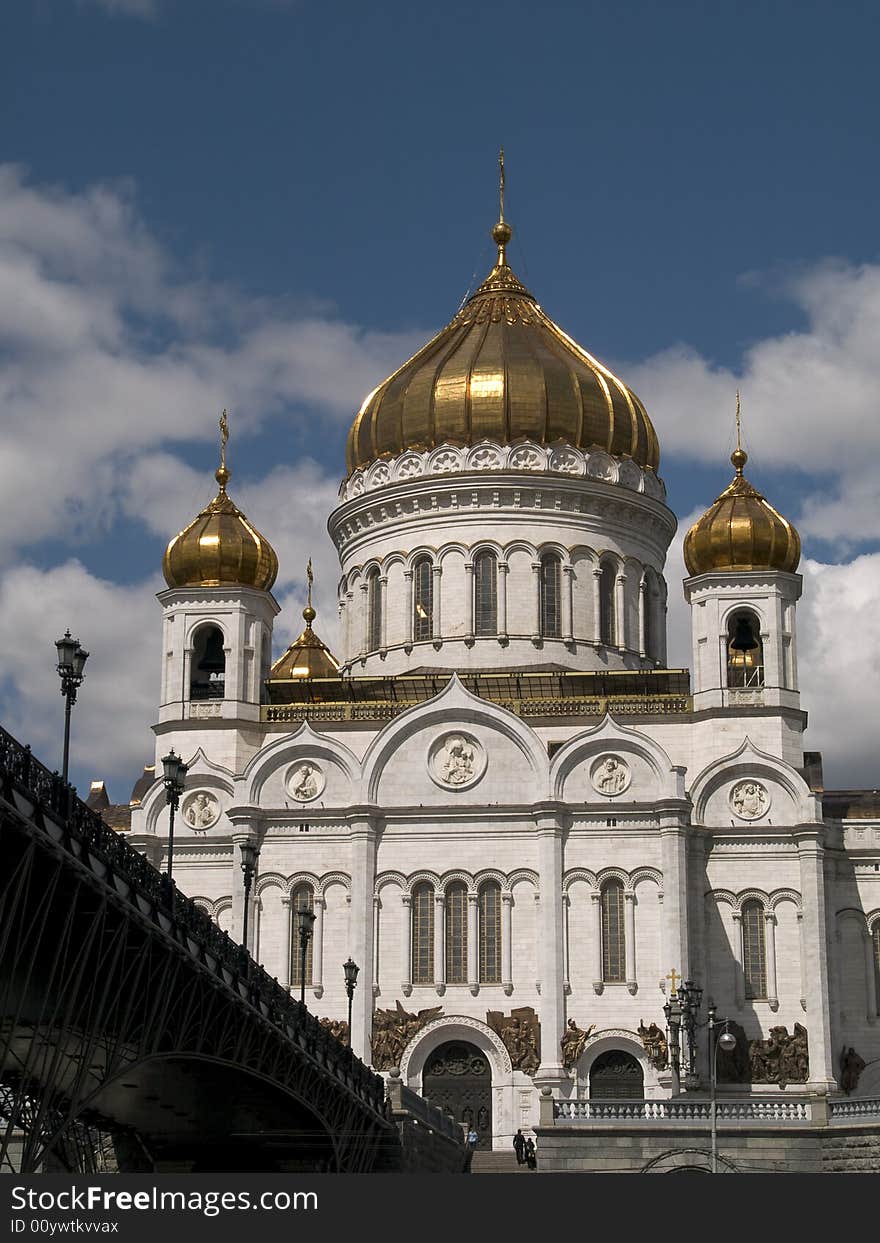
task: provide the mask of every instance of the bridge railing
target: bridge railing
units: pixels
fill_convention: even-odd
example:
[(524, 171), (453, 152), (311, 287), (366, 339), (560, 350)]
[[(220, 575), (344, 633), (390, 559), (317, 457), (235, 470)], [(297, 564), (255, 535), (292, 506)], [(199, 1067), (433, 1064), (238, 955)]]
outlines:
[(365, 1104), (386, 1115), (385, 1084), (381, 1076), (372, 1072), (298, 1001), (213, 922), (210, 916), (184, 895), (140, 853), (77, 796), (74, 789), (35, 758), (29, 749), (0, 727), (0, 772), (30, 801), (61, 823), (63, 835), (51, 837), (94, 871), (115, 874), (146, 906), (135, 902), (142, 914), (151, 913), (153, 922), (187, 946), (208, 969), (225, 976), (243, 999), (351, 1089)]

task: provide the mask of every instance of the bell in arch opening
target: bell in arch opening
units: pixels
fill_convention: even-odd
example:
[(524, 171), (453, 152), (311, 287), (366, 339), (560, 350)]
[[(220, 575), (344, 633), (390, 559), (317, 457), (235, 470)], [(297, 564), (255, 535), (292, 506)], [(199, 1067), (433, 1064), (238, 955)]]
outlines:
[(216, 626), (205, 626), (198, 631), (195, 638), (192, 655), (192, 671), (190, 685), (190, 700), (222, 699), (225, 694), (225, 678), (226, 658), (222, 631)]
[(728, 628), (728, 636), (727, 683), (729, 688), (758, 688), (764, 685), (763, 647), (757, 618), (751, 612), (738, 612), (731, 618)]

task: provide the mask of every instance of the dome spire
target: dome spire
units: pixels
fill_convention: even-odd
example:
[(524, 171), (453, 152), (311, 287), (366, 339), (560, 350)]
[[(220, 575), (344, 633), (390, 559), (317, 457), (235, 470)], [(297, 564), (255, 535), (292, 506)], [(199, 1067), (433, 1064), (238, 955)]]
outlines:
[(313, 573), (311, 557), (309, 557), (306, 570), (307, 582), (307, 604), (303, 611), (303, 617), (306, 622), (307, 629), (311, 629), (311, 625), (316, 616), (316, 612), (312, 605), (312, 589), (314, 577)]
[(743, 473), (743, 469), (748, 459), (747, 453), (742, 449), (741, 440), (741, 403), (739, 390), (736, 391), (736, 423), (737, 445), (730, 459), (735, 468), (737, 477), (742, 477)]
[(504, 218), (505, 170), (503, 145), (499, 151), (499, 220), (493, 227), (491, 235), (498, 247), (497, 267), (503, 267), (507, 265), (506, 254), (506, 246), (512, 238), (512, 229)]
[(221, 492), (225, 492), (225, 488), (230, 478), (230, 473), (226, 466), (226, 447), (229, 437), (227, 411), (224, 407), (219, 422), (219, 426), (221, 433), (221, 450), (220, 465), (218, 469), (215, 473), (215, 477), (220, 487)]

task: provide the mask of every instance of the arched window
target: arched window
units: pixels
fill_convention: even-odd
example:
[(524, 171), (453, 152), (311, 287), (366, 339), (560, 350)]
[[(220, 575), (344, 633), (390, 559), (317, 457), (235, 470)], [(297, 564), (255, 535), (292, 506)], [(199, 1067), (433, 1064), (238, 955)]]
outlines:
[(415, 886), (412, 895), (412, 984), (429, 984), (434, 982), (434, 890), (432, 885), (425, 881)]
[(382, 595), (379, 569), (374, 567), (370, 572), (367, 579), (368, 589), (368, 636), (367, 649), (371, 652), (377, 651), (381, 646)]
[(656, 661), (660, 658), (659, 628), (660, 594), (656, 577), (650, 569), (645, 573), (643, 600), (644, 634), (644, 643), (645, 655), (650, 659)]
[(603, 981), (612, 983), (626, 981), (624, 906), (624, 888), (620, 879), (612, 879), (603, 884), (601, 892)]
[[(303, 958), (299, 927), (298, 912), (302, 910), (314, 911), (314, 892), (311, 884), (303, 883), (295, 887), (291, 895), (291, 976), (290, 983), (297, 988), (301, 987), (303, 980)], [(313, 937), (307, 943), (305, 959), (305, 983), (308, 987), (312, 984), (313, 970)]]
[(488, 881), (481, 886), (479, 892), (479, 979), (481, 983), (501, 983), (501, 890), (498, 881)]
[(875, 976), (875, 996), (877, 1000), (877, 1012), (880, 1013), (880, 919), (873, 924), (872, 931), (873, 961)]
[(422, 557), (415, 564), (413, 570), (413, 641), (430, 639), (432, 635), (433, 597), (433, 573), (430, 558)]
[(553, 638), (561, 638), (561, 559), (557, 554), (547, 553), (541, 557), (540, 568), (540, 632), (542, 637)]
[(194, 638), (191, 660), (190, 700), (223, 699), (225, 692), (225, 669), (226, 661), (223, 633), (215, 624), (199, 628)]
[(601, 566), (599, 589), (600, 620), (599, 631), (600, 641), (607, 646), (617, 646), (616, 623), (615, 590), (616, 584), (616, 569), (614, 563), (606, 561)]
[(764, 908), (760, 901), (752, 900), (743, 904), (741, 921), (742, 931), (743, 967), (746, 999), (758, 999), (767, 997), (767, 987)]
[(727, 684), (729, 688), (758, 688), (764, 685), (763, 646), (760, 636), (760, 626), (757, 618), (751, 612), (737, 612), (730, 619), (728, 626)]
[(485, 550), (478, 553), (474, 559), (474, 633), (478, 636), (497, 635), (497, 558), (493, 552)]
[(467, 958), (468, 946), (467, 923), (467, 886), (462, 882), (454, 882), (446, 889), (446, 982), (452, 984), (460, 984), (467, 983)]

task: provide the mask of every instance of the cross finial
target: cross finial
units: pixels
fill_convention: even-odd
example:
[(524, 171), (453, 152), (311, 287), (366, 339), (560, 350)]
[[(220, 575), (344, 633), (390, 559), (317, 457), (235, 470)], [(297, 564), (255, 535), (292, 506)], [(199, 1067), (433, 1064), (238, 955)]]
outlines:
[(504, 204), (505, 182), (504, 151), (502, 146), (499, 151), (499, 222), (504, 223)]
[(506, 262), (506, 246), (512, 235), (512, 229), (504, 218), (505, 172), (503, 146), (499, 151), (499, 219), (492, 229), (491, 234), (498, 247), (498, 266), (504, 266)]
[(731, 461), (736, 470), (737, 476), (741, 476), (748, 457), (741, 444), (741, 403), (739, 390), (736, 391), (736, 424), (737, 446), (731, 457)]
[(221, 487), (224, 488), (230, 476), (226, 466), (226, 447), (229, 436), (227, 413), (226, 409), (224, 409), (219, 420), (219, 426), (221, 433), (221, 455), (220, 466), (215, 475), (216, 478)]
[(736, 419), (737, 441), (737, 449), (741, 451), (741, 402), (739, 389), (736, 393)]
[(303, 612), (303, 616), (306, 621), (307, 626), (311, 627), (311, 623), (315, 618), (316, 614), (312, 604), (312, 587), (314, 578), (311, 558), (309, 558), (306, 569), (307, 583), (307, 604)]
[(680, 974), (673, 968), (667, 975), (665, 978), (671, 980), (671, 996), (675, 996), (677, 993), (676, 984), (681, 978)]

